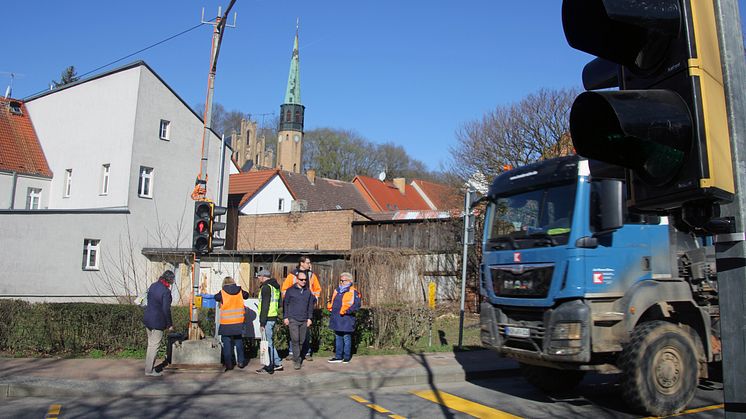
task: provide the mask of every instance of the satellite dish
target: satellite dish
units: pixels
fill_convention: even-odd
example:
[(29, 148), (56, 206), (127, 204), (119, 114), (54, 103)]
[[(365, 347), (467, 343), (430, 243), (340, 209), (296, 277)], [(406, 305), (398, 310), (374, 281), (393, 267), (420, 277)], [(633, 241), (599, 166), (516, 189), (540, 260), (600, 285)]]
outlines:
[(378, 178), (382, 183), (385, 180), (386, 176), (386, 175), (385, 171), (381, 171), (378, 176)]

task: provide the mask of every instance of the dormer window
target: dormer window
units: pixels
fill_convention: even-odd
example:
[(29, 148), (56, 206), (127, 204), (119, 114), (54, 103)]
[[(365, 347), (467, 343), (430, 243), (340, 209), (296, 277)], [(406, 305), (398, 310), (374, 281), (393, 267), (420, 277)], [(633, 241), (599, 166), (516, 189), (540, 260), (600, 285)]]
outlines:
[(16, 101), (10, 101), (9, 104), (9, 110), (12, 114), (19, 115), (23, 115), (21, 108), (21, 103)]

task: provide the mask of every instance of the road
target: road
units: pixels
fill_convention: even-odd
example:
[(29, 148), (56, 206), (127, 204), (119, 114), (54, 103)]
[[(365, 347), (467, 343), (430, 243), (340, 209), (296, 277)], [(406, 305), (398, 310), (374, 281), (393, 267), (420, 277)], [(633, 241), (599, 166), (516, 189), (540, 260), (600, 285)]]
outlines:
[[(383, 388), (375, 391), (322, 391), (285, 394), (282, 388), (268, 389), (267, 394), (229, 395), (205, 395), (161, 397), (113, 398), (109, 397), (57, 398), (31, 397), (5, 400), (0, 412), (0, 417), (29, 418), (63, 418), (67, 417), (86, 418), (199, 418), (219, 416), (225, 417), (278, 418), (454, 418), (481, 417), (510, 418), (518, 417), (535, 418), (579, 417), (596, 418), (640, 418), (625, 407), (619, 399), (619, 392), (614, 376), (592, 375), (587, 377), (578, 388), (565, 396), (549, 398), (533, 388), (513, 371), (492, 379), (438, 385), (434, 388), (427, 385)], [(724, 417), (722, 384), (717, 382), (703, 382), (684, 416), (688, 418), (720, 418)]]

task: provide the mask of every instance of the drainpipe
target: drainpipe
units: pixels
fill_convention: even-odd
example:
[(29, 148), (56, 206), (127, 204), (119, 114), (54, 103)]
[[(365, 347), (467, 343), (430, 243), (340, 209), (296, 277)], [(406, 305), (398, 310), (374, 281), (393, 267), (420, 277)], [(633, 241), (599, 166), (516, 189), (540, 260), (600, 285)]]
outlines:
[(17, 185), (18, 173), (15, 171), (12, 172), (13, 177), (12, 186), (10, 197), (10, 204), (9, 209), (13, 210), (14, 208), (14, 204)]

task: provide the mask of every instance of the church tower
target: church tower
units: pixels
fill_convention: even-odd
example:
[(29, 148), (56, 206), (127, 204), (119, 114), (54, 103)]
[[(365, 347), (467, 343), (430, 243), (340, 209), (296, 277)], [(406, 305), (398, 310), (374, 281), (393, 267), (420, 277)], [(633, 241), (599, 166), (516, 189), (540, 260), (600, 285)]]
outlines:
[(296, 27), (296, 31), (285, 98), (280, 110), (280, 118), (277, 148), (277, 168), (288, 171), (298, 173), (302, 173), (302, 156), (304, 117), (304, 111), (305, 107), (301, 104), (299, 66), (298, 27)]

